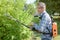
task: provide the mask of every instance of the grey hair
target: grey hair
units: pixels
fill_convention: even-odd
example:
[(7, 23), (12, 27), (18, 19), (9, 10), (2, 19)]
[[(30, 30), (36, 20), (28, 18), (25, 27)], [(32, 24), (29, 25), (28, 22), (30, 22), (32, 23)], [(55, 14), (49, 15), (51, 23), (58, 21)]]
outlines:
[(38, 5), (42, 7), (46, 7), (46, 4), (44, 2), (40, 2), (36, 5)]

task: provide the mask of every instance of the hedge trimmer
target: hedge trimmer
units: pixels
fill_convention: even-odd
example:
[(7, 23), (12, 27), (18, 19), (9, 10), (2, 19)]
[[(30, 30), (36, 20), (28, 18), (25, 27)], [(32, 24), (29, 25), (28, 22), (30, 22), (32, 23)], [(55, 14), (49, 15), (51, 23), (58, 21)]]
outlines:
[(36, 31), (35, 28), (29, 28), (31, 27), (23, 23), (19, 20), (15, 18), (8, 14), (3, 15), (5, 16), (10, 20), (12, 20), (18, 23), (19, 24), (23, 25), (23, 26), (28, 28), (32, 30), (32, 31)]

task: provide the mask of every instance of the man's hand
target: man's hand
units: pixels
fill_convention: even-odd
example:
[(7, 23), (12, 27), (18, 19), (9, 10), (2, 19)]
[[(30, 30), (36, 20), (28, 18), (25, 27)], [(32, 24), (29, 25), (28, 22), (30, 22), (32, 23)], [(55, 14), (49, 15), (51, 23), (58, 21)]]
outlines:
[(29, 25), (31, 30), (34, 31), (38, 32), (39, 34), (40, 32), (34, 28), (34, 23), (32, 21)]
[(34, 23), (32, 22), (28, 24), (30, 25), (28, 26), (34, 26)]
[(29, 25), (31, 30), (36, 31), (36, 29), (34, 27), (34, 23), (32, 21)]
[(33, 29), (34, 25), (34, 23), (32, 22), (28, 24), (30, 25), (29, 26), (31, 30)]

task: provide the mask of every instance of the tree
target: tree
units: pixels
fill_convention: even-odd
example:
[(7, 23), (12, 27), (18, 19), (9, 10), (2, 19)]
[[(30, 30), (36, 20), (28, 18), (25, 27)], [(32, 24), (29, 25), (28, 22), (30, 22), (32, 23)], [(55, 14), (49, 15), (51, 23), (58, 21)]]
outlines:
[[(22, 25), (23, 24), (17, 23), (16, 19), (20, 21), (20, 22), (24, 22), (23, 23), (28, 25), (31, 21), (33, 17), (29, 12), (27, 9), (27, 11), (23, 10), (25, 2), (24, 0), (0, 0), (0, 40), (28, 40), (28, 38), (30, 38), (32, 33), (33, 32), (29, 31), (30, 30)], [(31, 9), (31, 11), (32, 11), (32, 10)], [(14, 18), (15, 18), (15, 19), (14, 20)]]

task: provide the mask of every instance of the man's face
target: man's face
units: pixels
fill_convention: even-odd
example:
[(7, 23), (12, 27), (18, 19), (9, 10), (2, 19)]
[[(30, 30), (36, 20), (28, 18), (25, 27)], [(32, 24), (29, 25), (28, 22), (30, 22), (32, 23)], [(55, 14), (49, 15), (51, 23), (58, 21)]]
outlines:
[(44, 11), (44, 7), (42, 7), (39, 5), (38, 4), (37, 9), (38, 13), (42, 13)]

